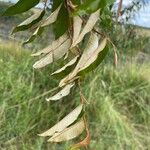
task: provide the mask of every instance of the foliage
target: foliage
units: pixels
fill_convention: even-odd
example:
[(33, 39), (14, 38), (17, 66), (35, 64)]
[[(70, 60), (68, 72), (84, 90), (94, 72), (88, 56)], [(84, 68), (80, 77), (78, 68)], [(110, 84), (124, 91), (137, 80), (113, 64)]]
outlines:
[[(98, 0), (94, 1), (88, 0), (82, 2), (80, 1), (75, 2), (70, 0), (59, 1), (52, 1), (52, 13), (48, 17), (44, 14), (48, 14), (47, 4), (47, 0), (46, 0), (43, 10), (40, 10), (33, 15), (15, 28), (13, 32), (23, 31), (28, 29), (33, 31), (33, 34), (29, 38), (29, 39), (23, 43), (26, 44), (32, 42), (39, 36), (41, 36), (45, 28), (52, 24), (54, 25), (54, 29), (57, 39), (53, 41), (50, 45), (36, 53), (32, 54), (32, 56), (39, 56), (39, 60), (33, 65), (33, 68), (40, 69), (48, 65), (61, 59), (67, 60), (67, 64), (57, 71), (56, 70), (53, 74), (57, 73), (61, 78), (58, 88), (55, 88), (56, 93), (51, 97), (46, 100), (49, 101), (53, 100), (57, 101), (69, 95), (75, 85), (79, 88), (80, 92), (80, 104), (77, 108), (81, 106), (83, 107), (79, 111), (75, 111), (76, 109), (70, 113), (54, 126), (44, 133), (40, 134), (40, 136), (49, 136), (48, 142), (58, 142), (67, 141), (75, 138), (80, 135), (84, 131), (86, 131), (86, 138), (74, 146), (81, 147), (88, 147), (90, 137), (86, 115), (86, 107), (88, 103), (83, 94), (81, 88), (80, 83), (86, 74), (96, 69), (99, 64), (103, 61), (106, 56), (110, 46), (113, 48), (115, 65), (117, 64), (117, 60), (116, 47), (110, 39), (105, 32), (101, 32), (96, 28), (98, 24), (100, 13), (105, 17), (101, 20), (106, 24), (107, 20), (105, 20), (106, 11), (109, 16), (109, 22), (111, 17), (110, 11), (108, 6), (112, 4), (112, 2), (104, 0)], [(20, 0), (13, 6), (12, 6), (5, 11), (4, 15), (13, 15), (25, 12), (32, 8), (39, 3), (39, 0), (33, 0), (31, 4), (25, 0)], [(73, 64), (75, 63), (74, 67), (65, 67), (70, 65), (70, 62), (74, 61), (75, 58), (77, 58)], [(64, 78), (63, 70), (67, 73)], [(71, 115), (73, 117), (67, 117)]]
[[(60, 144), (53, 144), (45, 142), (44, 138), (40, 138), (36, 134), (47, 129), (57, 121), (61, 119), (79, 104), (78, 98), (79, 100), (78, 90), (70, 93), (70, 96), (63, 99), (63, 101), (58, 101), (55, 103), (51, 102), (47, 102), (42, 94), (47, 92), (51, 88), (55, 87), (57, 83), (55, 79), (49, 76), (58, 66), (51, 65), (46, 69), (35, 71), (30, 67), (34, 62), (30, 56), (30, 52), (21, 48), (20, 46), (7, 42), (8, 45), (0, 44), (0, 102), (0, 149), (25, 150), (57, 150), (68, 149), (73, 142), (67, 142)], [(148, 119), (150, 112), (149, 105), (148, 105), (150, 97), (149, 92), (150, 91), (149, 64), (145, 65), (130, 64), (130, 63), (120, 66), (116, 69), (108, 62), (110, 59), (108, 56), (107, 63), (103, 63), (101, 67), (92, 73), (89, 74), (82, 83), (82, 91), (86, 97), (88, 97), (90, 105), (87, 108), (87, 112), (90, 128), (90, 133), (91, 141), (88, 149), (102, 150), (107, 149), (115, 150), (118, 149), (126, 148), (130, 150), (135, 150), (148, 149), (150, 145), (149, 140), (149, 123)]]

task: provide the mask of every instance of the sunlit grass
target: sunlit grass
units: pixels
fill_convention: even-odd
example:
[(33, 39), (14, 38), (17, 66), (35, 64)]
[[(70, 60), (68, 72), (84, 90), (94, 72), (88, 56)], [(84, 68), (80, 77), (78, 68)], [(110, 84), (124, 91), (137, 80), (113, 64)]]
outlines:
[[(0, 43), (0, 145), (0, 149), (19, 150), (60, 150), (67, 149), (69, 144), (68, 143), (58, 144), (47, 143), (45, 139), (38, 137), (37, 134), (47, 129), (54, 124), (61, 118), (76, 106), (76, 101), (79, 101), (79, 93), (73, 94), (63, 100), (54, 103), (45, 101), (45, 97), (41, 97), (38, 99), (33, 99), (37, 96), (49, 90), (57, 85), (57, 82), (49, 75), (55, 68), (53, 65), (45, 69), (38, 71), (33, 71), (32, 66), (34, 59), (30, 57), (30, 51), (24, 50), (18, 45), (10, 43), (5, 43), (5, 46)], [(90, 105), (87, 105), (88, 118), (91, 135), (91, 143), (89, 149), (93, 150), (144, 150), (150, 147), (149, 143), (150, 139), (149, 130), (149, 120), (150, 110), (149, 106), (150, 94), (149, 95), (150, 87), (149, 69), (148, 65), (138, 65), (133, 63), (125, 66), (120, 66), (116, 69), (109, 64), (100, 66), (95, 72), (91, 73), (84, 81), (82, 85), (82, 90)]]

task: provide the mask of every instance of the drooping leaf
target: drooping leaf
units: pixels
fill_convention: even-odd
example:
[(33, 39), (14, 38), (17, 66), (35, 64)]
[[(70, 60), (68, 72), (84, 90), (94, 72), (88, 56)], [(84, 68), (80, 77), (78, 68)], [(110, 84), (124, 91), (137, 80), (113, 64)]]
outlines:
[(23, 45), (30, 43), (35, 40), (36, 37), (41, 35), (44, 30), (44, 28), (38, 27), (35, 31), (30, 37), (28, 40), (23, 43)]
[(29, 0), (31, 1), (27, 0), (19, 0), (16, 4), (10, 7), (5, 11), (3, 15), (8, 16), (9, 16), (22, 13), (26, 11), (27, 11), (32, 8), (39, 3), (40, 0)]
[(38, 135), (41, 136), (51, 136), (58, 132), (64, 131), (63, 130), (74, 122), (78, 117), (82, 110), (83, 106), (82, 104), (77, 107), (65, 117), (55, 125), (53, 127), (41, 134)]
[(86, 46), (84, 51), (74, 70), (67, 76), (63, 79), (61, 80), (60, 85), (60, 86), (64, 86), (67, 82), (73, 79), (85, 66), (85, 64), (90, 62), (90, 58), (92, 60), (94, 56), (93, 52), (94, 54), (94, 52), (98, 47), (99, 43), (99, 39), (97, 35), (95, 34), (91, 34), (91, 35), (88, 41), (87, 46)]
[(82, 23), (83, 23), (82, 19), (78, 16), (75, 16), (73, 19), (73, 39), (72, 40), (73, 46), (75, 42), (78, 38), (80, 34), (82, 27)]
[(37, 10), (39, 11), (35, 11), (37, 12), (23, 22), (13, 29), (12, 33), (19, 32), (17, 31), (22, 31), (26, 30), (30, 28), (35, 24), (39, 22), (43, 17), (45, 13), (45, 10)]
[(44, 27), (49, 25), (53, 23), (57, 20), (58, 15), (62, 5), (61, 3), (58, 8), (50, 15), (47, 19), (43, 20), (41, 27)]
[(88, 13), (92, 13), (99, 9), (103, 10), (109, 2), (107, 2), (111, 0), (106, 0), (108, 1), (104, 0), (85, 0), (84, 3), (83, 3), (77, 7), (77, 8), (74, 14), (77, 15), (84, 15)]
[(61, 76), (61, 78), (65, 76), (70, 73), (71, 69), (72, 71), (75, 66), (76, 66), (79, 56), (77, 56), (74, 58), (64, 66), (58, 70), (51, 74), (53, 76), (57, 78), (60, 78)]
[(39, 69), (57, 60), (63, 57), (68, 51), (71, 45), (71, 39), (67, 39), (65, 42), (56, 49), (55, 49), (45, 56), (34, 64), (33, 66), (35, 69)]
[(108, 51), (108, 48), (106, 47), (107, 41), (106, 37), (105, 39), (103, 39), (99, 46), (91, 55), (91, 58), (90, 56), (88, 60), (87, 58), (87, 62), (86, 60), (84, 64), (80, 69), (78, 73), (78, 75), (83, 75), (88, 72), (90, 72), (90, 71), (95, 69), (104, 59)]
[(82, 120), (73, 125), (68, 128), (64, 129), (62, 132), (54, 134), (48, 141), (49, 142), (58, 142), (67, 141), (75, 138), (81, 134), (85, 129), (85, 125), (84, 120)]
[(71, 89), (74, 85), (74, 83), (73, 83), (66, 85), (63, 89), (53, 96), (49, 98), (45, 99), (48, 101), (56, 101), (61, 99), (66, 96), (70, 93)]
[(85, 35), (92, 30), (99, 18), (100, 10), (97, 10), (97, 11), (90, 15), (90, 16), (85, 26), (80, 34), (77, 39), (72, 45), (72, 47), (76, 46), (77, 44), (81, 42)]
[(58, 14), (61, 7), (61, 5), (52, 13), (51, 14), (48, 18), (40, 22), (39, 26), (38, 27), (31, 37), (25, 42), (22, 44), (27, 44), (32, 42), (33, 41), (34, 41), (37, 36), (41, 35), (44, 29), (44, 27), (45, 27), (55, 22), (57, 19)]
[(57, 21), (53, 24), (53, 30), (56, 38), (60, 37), (62, 35), (68, 30), (69, 26), (69, 15), (64, 2), (66, 1), (62, 0), (53, 0), (52, 3), (52, 11), (56, 9), (61, 3), (63, 3), (61, 9), (60, 8), (60, 13), (59, 13)]
[(64, 45), (64, 43), (69, 37), (67, 33), (66, 33), (60, 37), (56, 40), (51, 43), (53, 44), (49, 44), (51, 45), (47, 47), (40, 51), (36, 53), (32, 54), (32, 56), (38, 56), (42, 54), (48, 54), (50, 52), (55, 51), (55, 49), (59, 48), (63, 43)]

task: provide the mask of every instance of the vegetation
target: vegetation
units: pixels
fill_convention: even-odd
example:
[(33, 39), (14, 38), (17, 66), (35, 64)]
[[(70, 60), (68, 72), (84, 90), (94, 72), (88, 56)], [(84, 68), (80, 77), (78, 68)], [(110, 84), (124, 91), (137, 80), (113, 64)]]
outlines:
[[(18, 51), (18, 47), (10, 45), (10, 49), (16, 48), (11, 53), (8, 47), (1, 46), (2, 52), (1, 66), (4, 70), (1, 75), (2, 85), (2, 99), (7, 99), (2, 104), (2, 142), (9, 138), (6, 142), (2, 143), (2, 148), (13, 146), (13, 149), (30, 149), (49, 149), (49, 144), (45, 143), (44, 138), (49, 142), (58, 142), (67, 141), (79, 137), (75, 142), (76, 144), (69, 148), (70, 142), (64, 144), (50, 145), (50, 149), (65, 149), (74, 150), (83, 147), (91, 149), (145, 149), (149, 147), (149, 135), (148, 121), (149, 109), (148, 100), (149, 82), (147, 65), (140, 65), (141, 69), (139, 73), (138, 64), (128, 62), (125, 67), (122, 63), (116, 68), (109, 62), (113, 60), (116, 67), (117, 66), (118, 58), (116, 50), (116, 44), (120, 49), (130, 46), (130, 50), (134, 51), (134, 46), (133, 39), (131, 43), (126, 42), (123, 47), (121, 43), (129, 37), (141, 40), (136, 37), (134, 32), (130, 32), (125, 38), (119, 38), (120, 31), (117, 27), (117, 20), (121, 14), (121, 10), (122, 0), (120, 1), (116, 16), (116, 23), (113, 22), (110, 9), (113, 1), (103, 1), (99, 0), (95, 1), (88, 0), (83, 2), (79, 1), (63, 0), (53, 1), (50, 3), (46, 0), (43, 8), (36, 11), (27, 19), (12, 30), (13, 34), (17, 32), (27, 30), (31, 31), (31, 36), (23, 44), (27, 44), (33, 42), (37, 37), (41, 37), (44, 29), (48, 29), (52, 24), (56, 40), (52, 41), (50, 45), (39, 51), (31, 54), (34, 56), (38, 56), (39, 60), (33, 63), (29, 57), (30, 53), (25, 50)], [(25, 0), (21, 0), (9, 8), (2, 14), (8, 16), (19, 14), (28, 11), (40, 2), (38, 0), (34, 0), (30, 3)], [(59, 122), (49, 129), (49, 126), (57, 120), (55, 115), (59, 113)], [(143, 47), (142, 42), (150, 41), (146, 38), (139, 42), (138, 45)], [(33, 68), (39, 70), (35, 71), (27, 66), (33, 64)], [(52, 7), (52, 13), (49, 12), (48, 4)], [(36, 139), (35, 134), (45, 137)], [(116, 30), (113, 30), (113, 23), (115, 24)], [(57, 61), (58, 64), (48, 65)], [(46, 96), (47, 103), (42, 99)], [(101, 69), (96, 69), (101, 63)], [(60, 79), (59, 83), (54, 78)], [(13, 69), (16, 64), (18, 68)], [(50, 120), (48, 114), (52, 115)], [(114, 38), (115, 33), (118, 38)], [(23, 112), (28, 110), (28, 114)], [(96, 99), (99, 101), (95, 101), (91, 99)], [(57, 101), (55, 104), (51, 101)], [(42, 133), (46, 128), (48, 130)], [(101, 132), (101, 138), (98, 137)], [(124, 57), (123, 53), (120, 58)], [(69, 109), (65, 109), (67, 105)], [(104, 63), (104, 58), (107, 63)], [(56, 71), (61, 66), (62, 68)], [(113, 52), (114, 58), (112, 57)], [(54, 88), (51, 90), (47, 89)]]
[[(72, 92), (70, 96), (62, 100), (55, 103), (45, 101), (45, 95), (39, 98), (35, 98), (57, 85), (56, 80), (49, 76), (54, 71), (56, 66), (51, 66), (41, 71), (35, 71), (30, 67), (33, 63), (33, 60), (30, 56), (30, 52), (22, 49), (18, 45), (10, 43), (6, 46), (2, 44), (0, 46), (0, 104), (0, 114), (1, 118), (0, 125), (0, 145), (2, 150), (8, 149), (37, 150), (47, 149), (55, 150), (68, 149), (70, 144), (71, 143), (66, 143), (54, 145), (46, 142), (43, 138), (39, 138), (38, 133), (48, 128), (70, 111), (77, 105), (79, 97), (78, 92)], [(147, 149), (150, 147), (149, 142), (149, 123), (148, 116), (150, 115), (149, 102), (150, 97), (149, 93), (150, 87), (149, 69), (148, 64), (138, 66), (134, 62), (131, 64), (122, 65), (115, 69), (107, 60), (107, 64), (103, 63), (100, 68), (94, 72), (89, 74), (82, 86), (82, 90), (85, 94), (85, 96), (90, 104), (88, 108), (88, 119), (90, 124), (91, 136), (91, 143), (88, 149), (109, 149), (113, 150), (122, 149), (136, 150)]]

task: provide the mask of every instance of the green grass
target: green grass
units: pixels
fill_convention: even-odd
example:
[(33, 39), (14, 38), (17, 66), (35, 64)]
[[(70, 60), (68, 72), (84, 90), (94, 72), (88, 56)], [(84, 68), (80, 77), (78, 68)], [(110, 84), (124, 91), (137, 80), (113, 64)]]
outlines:
[[(50, 77), (50, 73), (55, 70), (56, 66), (53, 65), (42, 70), (36, 71), (32, 69), (32, 65), (36, 59), (30, 58), (30, 52), (26, 50), (22, 50), (19, 45), (6, 43), (7, 47), (0, 43), (0, 149), (5, 150), (59, 150), (68, 149), (70, 142), (59, 144), (46, 143), (46, 139), (38, 137), (37, 134), (47, 129), (54, 124), (61, 118), (75, 107), (79, 100), (79, 95), (77, 91), (59, 102), (54, 103), (45, 101), (45, 96), (36, 99), (36, 97), (58, 85), (56, 80)], [(88, 150), (148, 150), (150, 147), (150, 134), (149, 129), (150, 124), (148, 117), (150, 114), (149, 99), (150, 101), (150, 76), (149, 78), (150, 71), (147, 65), (139, 66), (135, 64), (127, 64), (116, 69), (115, 69), (109, 64), (105, 65), (103, 64), (96, 71), (92, 73), (83, 81), (82, 90), (85, 96), (90, 103), (87, 107), (88, 118), (91, 135), (91, 143)], [(73, 140), (76, 142), (79, 140)]]

